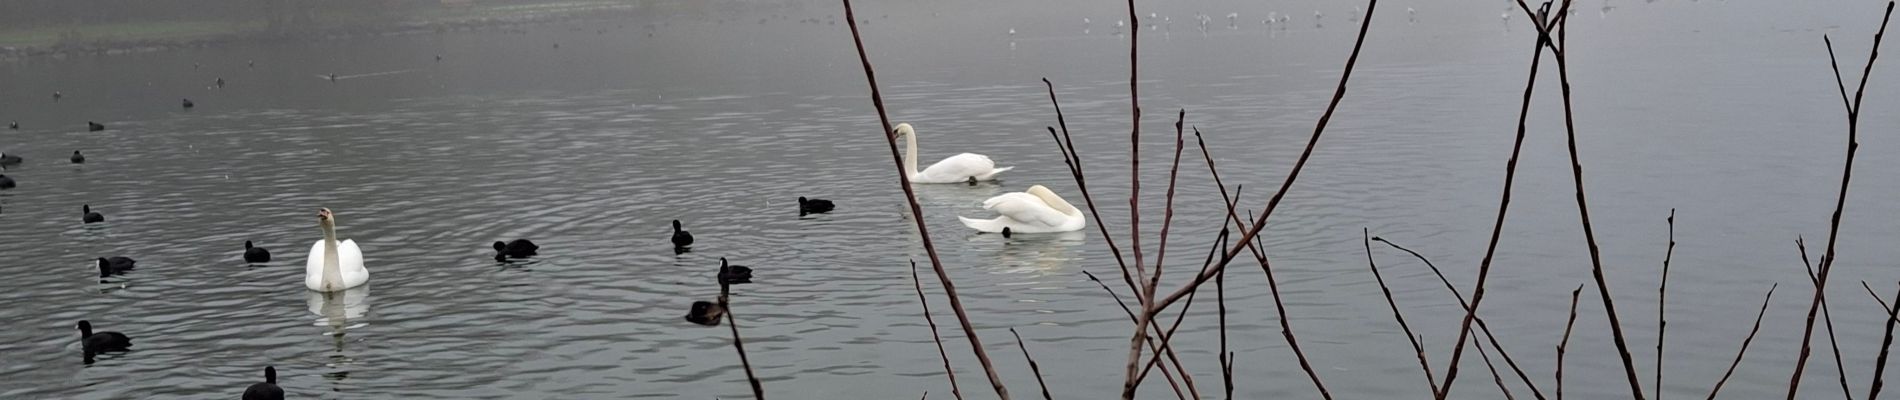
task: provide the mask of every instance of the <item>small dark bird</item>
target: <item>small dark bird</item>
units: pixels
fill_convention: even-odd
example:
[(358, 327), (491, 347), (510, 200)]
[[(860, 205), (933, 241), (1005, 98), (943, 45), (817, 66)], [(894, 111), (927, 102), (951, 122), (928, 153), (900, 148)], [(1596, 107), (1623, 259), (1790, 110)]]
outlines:
[(552, 47), (557, 49), (561, 47), (560, 46), (558, 43), (554, 43)]
[(247, 68), (254, 68), (255, 66), (254, 60), (252, 61), (247, 61)]
[(58, 102), (63, 97), (63, 93), (59, 92), (60, 91), (55, 91), (52, 96), (55, 101)]
[(835, 207), (832, 201), (821, 199), (809, 199), (801, 196), (799, 199), (799, 208), (801, 216), (809, 214), (824, 213), (832, 211)]
[(728, 265), (727, 260), (722, 257), (720, 270), (718, 276), (720, 284), (736, 284), (751, 283), (752, 273), (752, 269), (746, 266), (732, 265)]
[(1012, 232), (1010, 228), (1005, 226), (1001, 232), (1001, 233), (1004, 238), (1009, 238), (1012, 236)]
[(17, 121), (11, 121), (9, 125), (9, 129), (13, 130), (17, 130), (19, 129), (19, 125)]
[(82, 222), (88, 224), (93, 223), (104, 222), (105, 218), (102, 214), (92, 211), (88, 205), (82, 205)]
[(225, 86), (225, 80), (221, 77), (220, 77), (216, 79), (214, 83), (216, 87), (221, 88)]
[(245, 249), (244, 256), (245, 261), (249, 263), (268, 263), (271, 259), (271, 254), (267, 249), (260, 247), (254, 247), (253, 243), (247, 240), (244, 244)]
[(189, 98), (181, 99), (181, 104), (183, 108), (189, 109), (195, 107), (195, 103), (188, 99)]
[(12, 166), (22, 164), (24, 159), (16, 155), (0, 153), (0, 166)]
[(673, 230), (672, 242), (676, 249), (684, 249), (690, 247), (694, 242), (693, 236), (688, 232), (682, 229), (682, 223), (678, 220), (672, 220)]
[(130, 258), (116, 256), (109, 258), (102, 257), (97, 259), (97, 262), (101, 278), (124, 273), (134, 269), (136, 261)]
[(87, 123), (88, 127), (88, 131), (102, 131), (107, 128), (102, 124), (96, 123), (97, 122), (88, 121)]
[(17, 184), (15, 180), (0, 173), (0, 189), (11, 189), (16, 188)]
[(531, 241), (524, 239), (517, 239), (506, 243), (499, 241), (494, 242), (493, 247), (497, 252), (495, 258), (498, 260), (504, 260), (507, 258), (524, 258), (536, 255), (537, 251), (539, 247)]
[(687, 321), (706, 326), (717, 326), (725, 313), (724, 308), (715, 303), (706, 301), (695, 301), (685, 318)]
[(437, 55), (433, 57), (435, 57), (435, 61), (439, 62), (442, 61), (443, 57), (439, 55)]
[(127, 351), (131, 346), (131, 338), (119, 332), (93, 332), (91, 324), (87, 320), (82, 320), (77, 323), (77, 327), (81, 334), (82, 347), (85, 352), (90, 353), (113, 351)]
[(328, 74), (327, 76), (329, 80), (329, 81), (334, 82), (337, 80), (337, 76), (334, 74)]
[(78, 164), (84, 163), (86, 159), (79, 150), (75, 150), (69, 159), (71, 163)]
[(276, 372), (274, 367), (267, 366), (264, 370), (264, 381), (250, 385), (245, 391), (240, 399), (244, 400), (282, 400), (286, 397), (284, 391), (276, 385)]

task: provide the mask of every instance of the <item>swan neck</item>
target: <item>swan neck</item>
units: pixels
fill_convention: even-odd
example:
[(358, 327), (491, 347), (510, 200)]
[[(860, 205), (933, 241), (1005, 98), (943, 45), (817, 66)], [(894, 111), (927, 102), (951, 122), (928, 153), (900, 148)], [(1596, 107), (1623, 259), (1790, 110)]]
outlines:
[(1057, 211), (1067, 215), (1079, 215), (1080, 211), (1070, 203), (1058, 196), (1051, 193), (1038, 193), (1038, 197), (1042, 198), (1044, 202), (1048, 204)]
[(322, 248), (323, 256), (322, 284), (327, 289), (333, 289), (342, 284), (338, 245), (333, 221), (326, 220), (321, 223), (323, 234)]
[(918, 154), (917, 135), (912, 129), (906, 129), (903, 131), (906, 141), (906, 151), (903, 157), (907, 175), (914, 176), (918, 174), (917, 162)]

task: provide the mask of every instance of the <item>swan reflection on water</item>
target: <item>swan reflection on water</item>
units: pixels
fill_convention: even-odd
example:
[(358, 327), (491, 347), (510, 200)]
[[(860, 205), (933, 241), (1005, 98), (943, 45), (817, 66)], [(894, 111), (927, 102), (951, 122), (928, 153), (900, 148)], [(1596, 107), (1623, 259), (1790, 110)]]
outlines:
[(309, 311), (319, 317), (314, 325), (331, 327), (335, 336), (342, 336), (343, 331), (364, 325), (361, 320), (351, 326), (352, 320), (362, 319), (369, 310), (369, 285), (365, 285), (338, 292), (306, 291), (306, 298)]
[[(349, 366), (356, 364), (355, 358), (345, 352), (346, 331), (367, 325), (363, 320), (370, 308), (369, 293), (369, 285), (364, 285), (337, 292), (305, 291), (309, 311), (320, 317), (315, 320), (314, 325), (328, 327), (328, 331), (322, 334), (330, 337), (333, 343), (334, 351), (327, 355), (326, 366), (333, 370), (322, 374), (326, 380), (336, 383), (348, 379), (350, 372)], [(339, 386), (332, 390), (340, 390)]]
[(1085, 245), (1087, 236), (1085, 230), (1055, 233), (1015, 234), (1008, 238), (998, 234), (977, 233), (969, 235), (966, 240), (973, 242), (1001, 242), (975, 246), (981, 248), (993, 248), (994, 265), (1003, 268), (1000, 272), (1013, 274), (1020, 273), (1061, 276), (1075, 273), (1074, 265), (1078, 265), (1083, 260), (1079, 247)]

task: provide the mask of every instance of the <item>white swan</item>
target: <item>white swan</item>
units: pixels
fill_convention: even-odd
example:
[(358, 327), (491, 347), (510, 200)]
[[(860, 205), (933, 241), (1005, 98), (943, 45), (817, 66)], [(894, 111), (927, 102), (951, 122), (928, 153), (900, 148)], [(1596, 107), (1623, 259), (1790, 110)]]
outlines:
[(308, 289), (323, 292), (341, 291), (363, 285), (369, 279), (361, 251), (353, 240), (345, 240), (339, 243), (335, 231), (335, 222), (332, 212), (326, 208), (320, 208), (318, 214), (320, 227), (323, 233), (323, 238), (313, 244), (307, 263), (305, 284)]
[(905, 169), (912, 183), (959, 183), (994, 180), (998, 174), (1014, 168), (1012, 167), (996, 168), (994, 161), (984, 155), (969, 153), (958, 154), (944, 159), (921, 171), (917, 169), (918, 148), (916, 134), (909, 123), (900, 123), (895, 128), (895, 133), (907, 140), (907, 150), (904, 156)]
[(982, 232), (997, 233), (1007, 228), (1014, 233), (1040, 233), (1077, 231), (1085, 227), (1086, 219), (1082, 212), (1042, 185), (1035, 185), (1023, 192), (1008, 193), (990, 198), (983, 203), (984, 208), (1000, 214), (997, 218), (987, 220), (958, 217), (964, 225)]

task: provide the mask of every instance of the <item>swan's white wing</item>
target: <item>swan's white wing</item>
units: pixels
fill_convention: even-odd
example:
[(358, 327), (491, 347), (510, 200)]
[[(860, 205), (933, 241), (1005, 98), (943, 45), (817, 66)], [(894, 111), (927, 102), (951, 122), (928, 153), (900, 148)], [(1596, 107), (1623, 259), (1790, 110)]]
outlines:
[(925, 177), (927, 181), (948, 182), (963, 181), (973, 177), (982, 177), (990, 175), (995, 169), (995, 164), (988, 156), (970, 153), (964, 153), (946, 158), (924, 169), (919, 174)]
[(1040, 198), (1026, 193), (1016, 192), (1000, 195), (984, 201), (984, 208), (995, 212), (1001, 215), (1020, 222), (1053, 227), (1061, 225), (1068, 217), (1052, 208)]
[(353, 287), (367, 281), (368, 273), (364, 263), (363, 255), (357, 244), (352, 240), (345, 240), (339, 243), (338, 250), (341, 273), (345, 287)]
[(320, 239), (314, 242), (307, 259), (306, 272), (306, 286), (311, 289), (320, 291), (323, 266), (323, 240)]

